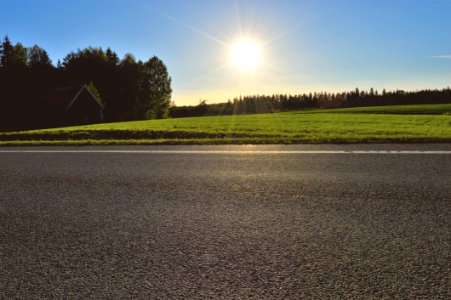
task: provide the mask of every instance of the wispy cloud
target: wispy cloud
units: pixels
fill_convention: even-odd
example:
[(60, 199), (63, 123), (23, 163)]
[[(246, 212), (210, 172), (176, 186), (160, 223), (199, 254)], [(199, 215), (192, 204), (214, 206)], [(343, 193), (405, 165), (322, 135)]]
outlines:
[(449, 55), (440, 55), (432, 56), (432, 58), (436, 58), (447, 59), (451, 59), (451, 54), (447, 54)]

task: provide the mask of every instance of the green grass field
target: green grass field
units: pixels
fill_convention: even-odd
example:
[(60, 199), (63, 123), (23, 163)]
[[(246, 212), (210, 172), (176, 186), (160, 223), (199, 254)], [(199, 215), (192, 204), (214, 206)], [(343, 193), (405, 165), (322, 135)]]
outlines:
[(451, 142), (451, 104), (432, 105), (385, 106), (288, 112), (268, 114), (185, 118), (99, 124), (95, 125), (59, 128), (8, 133), (0, 133), (0, 145), (81, 145), (104, 144), (212, 144), (271, 143), (345, 143), (368, 142)]

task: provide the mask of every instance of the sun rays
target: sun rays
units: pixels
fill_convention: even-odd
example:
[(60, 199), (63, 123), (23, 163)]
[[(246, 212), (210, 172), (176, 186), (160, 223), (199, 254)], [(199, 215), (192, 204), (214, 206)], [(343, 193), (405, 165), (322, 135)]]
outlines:
[[(195, 61), (189, 61), (190, 65), (195, 65), (197, 69), (204, 71), (194, 73), (188, 79), (178, 84), (178, 91), (187, 94), (195, 90), (205, 90), (205, 94), (214, 94), (215, 90), (228, 90), (230, 96), (261, 89), (276, 74), (282, 73), (278, 62), (279, 58), (274, 51), (275, 46), (282, 38), (296, 30), (297, 26), (291, 26), (284, 20), (282, 11), (273, 10), (272, 7), (266, 6), (261, 2), (249, 2), (245, 5), (236, 1), (232, 2), (221, 15), (212, 14), (204, 17), (203, 22), (206, 26), (195, 25), (193, 21), (189, 21), (182, 18), (173, 16), (147, 3), (140, 1), (144, 6), (182, 28), (200, 38), (195, 44), (189, 44), (189, 47), (200, 50), (202, 54), (196, 53), (197, 65)], [(227, 98), (221, 99), (215, 97), (214, 101), (227, 101)], [(204, 39), (205, 45), (198, 44)], [(197, 68), (200, 64), (203, 68)]]

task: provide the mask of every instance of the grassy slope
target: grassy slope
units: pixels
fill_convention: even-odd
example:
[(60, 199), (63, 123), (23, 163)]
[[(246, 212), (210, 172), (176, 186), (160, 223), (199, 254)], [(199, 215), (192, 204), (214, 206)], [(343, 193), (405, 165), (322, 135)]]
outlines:
[(186, 118), (101, 124), (95, 125), (60, 128), (13, 133), (0, 134), (0, 145), (31, 144), (191, 144), (214, 143), (268, 143), (371, 142), (406, 141), (442, 141), (451, 142), (451, 104), (444, 105), (427, 105), (387, 106), (307, 111), (252, 115)]

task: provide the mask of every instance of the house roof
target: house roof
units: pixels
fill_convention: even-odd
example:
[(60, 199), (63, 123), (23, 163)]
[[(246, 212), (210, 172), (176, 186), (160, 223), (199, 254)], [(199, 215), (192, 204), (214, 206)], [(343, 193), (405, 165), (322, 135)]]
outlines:
[(83, 91), (87, 91), (91, 96), (98, 104), (100, 108), (104, 108), (103, 107), (99, 99), (84, 85), (78, 85), (80, 86), (62, 87), (38, 91), (33, 94), (30, 100), (30, 104), (31, 108), (44, 109), (49, 109), (49, 108), (60, 111), (69, 110), (76, 101)]

